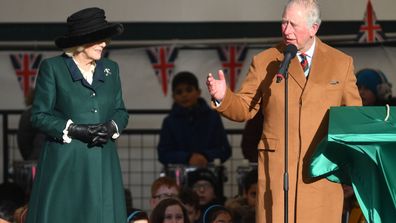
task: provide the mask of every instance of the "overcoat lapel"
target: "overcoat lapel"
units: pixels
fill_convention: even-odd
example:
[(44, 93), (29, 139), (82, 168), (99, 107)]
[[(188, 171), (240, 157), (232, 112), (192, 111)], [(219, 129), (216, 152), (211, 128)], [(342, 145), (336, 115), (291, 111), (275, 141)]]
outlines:
[[(289, 65), (288, 74), (289, 74), (289, 78), (293, 79), (302, 90), (305, 86), (306, 82), (306, 78), (303, 71), (297, 56), (295, 56), (291, 61)], [(277, 48), (279, 52), (277, 59), (281, 64), (284, 59), (284, 57), (283, 53), (286, 47), (283, 43), (277, 46)]]
[(307, 80), (305, 76), (297, 56), (294, 58), (293, 58), (290, 64), (289, 69), (289, 78), (291, 78), (296, 81), (296, 82), (300, 87), (302, 89), (304, 88)]
[(309, 80), (307, 83), (306, 88), (304, 92), (304, 95), (308, 94), (310, 90), (311, 90), (316, 86), (320, 85), (321, 86), (327, 86), (328, 83), (330, 78), (329, 73), (327, 70), (332, 68), (327, 68), (326, 64), (325, 64), (328, 60), (327, 58), (328, 56), (324, 49), (323, 44), (319, 39), (316, 39), (316, 45), (314, 54), (311, 63), (310, 73), (309, 76)]

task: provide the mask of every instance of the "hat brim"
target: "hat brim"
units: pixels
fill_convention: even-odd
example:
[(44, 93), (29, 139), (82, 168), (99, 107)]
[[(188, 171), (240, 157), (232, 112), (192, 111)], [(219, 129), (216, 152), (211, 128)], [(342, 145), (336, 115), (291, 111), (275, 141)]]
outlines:
[(109, 24), (108, 26), (90, 33), (82, 35), (70, 36), (65, 36), (57, 37), (55, 40), (55, 45), (59, 48), (64, 49), (72, 47), (84, 45), (89, 43), (93, 43), (98, 41), (100, 40), (107, 39), (120, 34), (124, 31), (124, 29), (123, 25), (118, 23), (113, 23), (115, 24)]

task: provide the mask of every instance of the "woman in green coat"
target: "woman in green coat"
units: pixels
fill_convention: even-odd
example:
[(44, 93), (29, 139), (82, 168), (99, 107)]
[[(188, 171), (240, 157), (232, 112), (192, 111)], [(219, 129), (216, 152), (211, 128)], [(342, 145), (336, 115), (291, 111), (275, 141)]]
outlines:
[(32, 124), (48, 135), (39, 159), (38, 170), (35, 180), (29, 204), (27, 223), (126, 223), (126, 213), (124, 193), (121, 171), (115, 141), (128, 122), (128, 115), (123, 102), (118, 64), (102, 57), (102, 52), (111, 37), (122, 33), (124, 27), (120, 24), (111, 24), (106, 21), (104, 10), (97, 8), (86, 8), (75, 13), (67, 18), (68, 33), (56, 39), (55, 44), (66, 52), (62, 55), (44, 60), (40, 67), (35, 89), (35, 97), (32, 108)]

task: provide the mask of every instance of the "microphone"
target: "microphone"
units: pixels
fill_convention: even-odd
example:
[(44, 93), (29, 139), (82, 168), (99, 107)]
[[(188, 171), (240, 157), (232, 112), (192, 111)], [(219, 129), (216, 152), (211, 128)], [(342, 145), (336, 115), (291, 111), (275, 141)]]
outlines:
[(276, 83), (280, 83), (285, 76), (287, 72), (290, 62), (296, 55), (297, 51), (297, 47), (295, 45), (291, 44), (290, 44), (288, 45), (287, 45), (285, 50), (284, 53), (284, 59), (280, 66), (280, 67), (277, 74), (276, 75)]

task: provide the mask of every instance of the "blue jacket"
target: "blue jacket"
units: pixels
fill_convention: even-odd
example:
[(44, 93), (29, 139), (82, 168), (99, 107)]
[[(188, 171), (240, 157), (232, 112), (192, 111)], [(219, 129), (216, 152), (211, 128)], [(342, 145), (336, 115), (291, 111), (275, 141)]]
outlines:
[(163, 120), (158, 147), (158, 151), (159, 161), (163, 164), (187, 164), (192, 153), (199, 153), (205, 156), (209, 162), (211, 162), (218, 157), (223, 162), (227, 160), (231, 155), (231, 147), (228, 141), (222, 121), (218, 113), (211, 109), (209, 107), (205, 100), (200, 98), (196, 106), (190, 109), (184, 108), (174, 103), (170, 114)]

